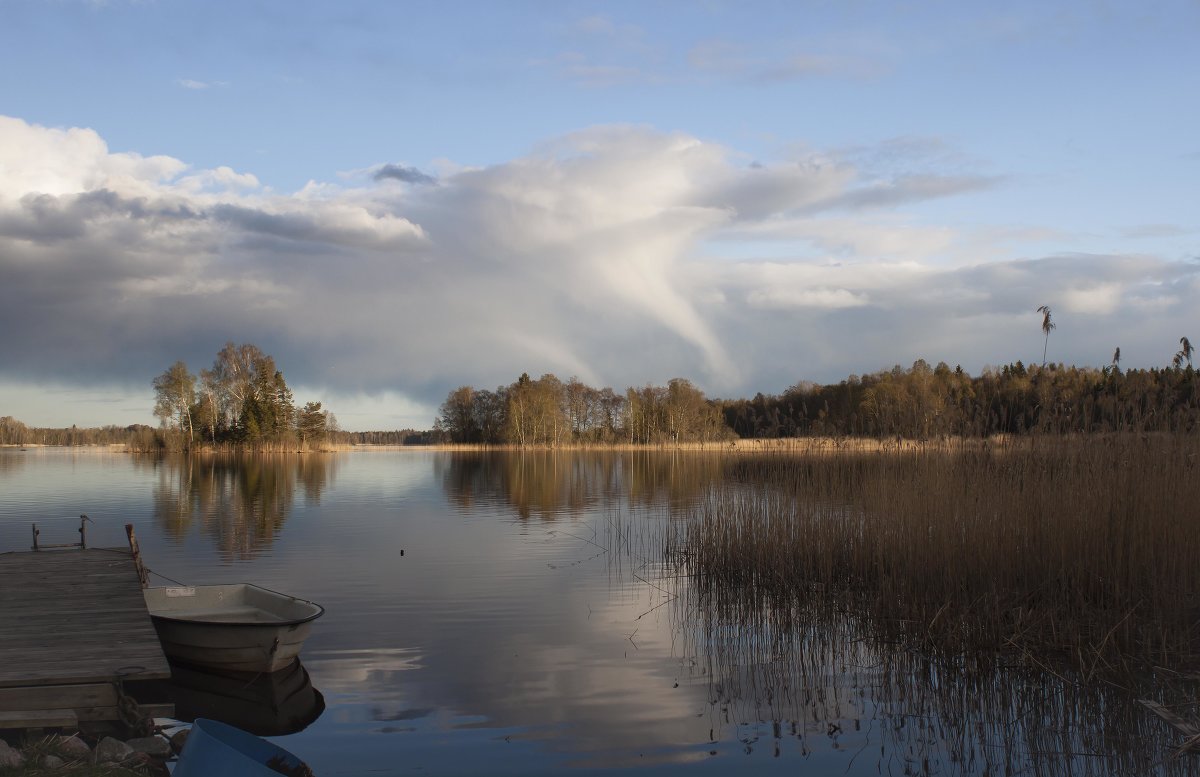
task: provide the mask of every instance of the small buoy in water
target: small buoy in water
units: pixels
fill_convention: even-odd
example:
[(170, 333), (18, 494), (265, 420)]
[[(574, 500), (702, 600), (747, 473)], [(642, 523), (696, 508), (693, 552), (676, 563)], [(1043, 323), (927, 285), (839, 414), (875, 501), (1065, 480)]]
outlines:
[(402, 556), (404, 556), (405, 552), (404, 549), (401, 549), (400, 554)]

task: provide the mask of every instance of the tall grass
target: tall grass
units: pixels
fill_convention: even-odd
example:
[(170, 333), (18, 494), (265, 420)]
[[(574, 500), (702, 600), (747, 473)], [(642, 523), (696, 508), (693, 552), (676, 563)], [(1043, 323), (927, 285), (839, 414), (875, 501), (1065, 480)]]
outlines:
[(985, 648), (1017, 651), (1033, 661), (1069, 662), (1086, 676), (1149, 665), (1179, 667), (1200, 651), (1200, 437), (1183, 435), (1023, 438), (1000, 443), (975, 441), (882, 453), (832, 452), (746, 456), (731, 461), (732, 477), (715, 485), (689, 519), (672, 525), (667, 549), (685, 564), (699, 590), (733, 595), (739, 602), (779, 607), (803, 598), (830, 597), (869, 620), (875, 633), (951, 651)]

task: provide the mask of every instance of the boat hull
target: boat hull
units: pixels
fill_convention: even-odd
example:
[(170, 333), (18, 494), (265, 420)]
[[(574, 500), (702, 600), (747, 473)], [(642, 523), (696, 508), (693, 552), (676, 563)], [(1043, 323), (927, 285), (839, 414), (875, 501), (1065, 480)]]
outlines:
[(145, 589), (146, 601), (164, 652), (172, 661), (224, 671), (274, 672), (288, 667), (297, 657), (311, 630), (312, 622), (323, 613), (323, 608), (311, 602), (246, 584)]
[(194, 723), (173, 772), (176, 777), (212, 777), (216, 775), (236, 775), (240, 777), (276, 777), (280, 774), (299, 775), (312, 775), (311, 770), (295, 755), (279, 746), (232, 726), (208, 719), (197, 719)]

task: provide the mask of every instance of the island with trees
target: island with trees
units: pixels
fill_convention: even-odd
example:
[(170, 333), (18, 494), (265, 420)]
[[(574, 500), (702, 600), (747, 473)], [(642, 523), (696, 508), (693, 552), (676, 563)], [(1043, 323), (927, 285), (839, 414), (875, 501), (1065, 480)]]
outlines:
[(292, 393), (273, 358), (254, 345), (227, 342), (217, 355), (211, 367), (194, 376), (183, 361), (178, 361), (153, 380), (156, 397), (154, 414), (161, 420), (163, 428), (173, 432), (168, 441), (170, 447), (192, 448), (198, 443), (214, 446), (226, 444), (256, 448), (304, 448), (324, 442), (330, 430), (336, 428), (336, 421), (320, 402), (309, 402), (302, 406), (294, 405)]

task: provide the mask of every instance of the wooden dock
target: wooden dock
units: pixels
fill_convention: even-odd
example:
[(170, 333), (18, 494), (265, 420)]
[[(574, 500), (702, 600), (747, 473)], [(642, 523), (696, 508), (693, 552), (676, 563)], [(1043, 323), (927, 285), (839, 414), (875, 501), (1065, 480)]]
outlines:
[[(122, 721), (119, 703), (121, 694), (138, 701), (138, 683), (169, 678), (171, 673), (149, 616), (132, 554), (124, 549), (78, 549), (0, 554), (0, 728), (74, 728), (91, 723)], [(161, 716), (173, 714), (170, 704), (140, 704), (142, 715)]]

